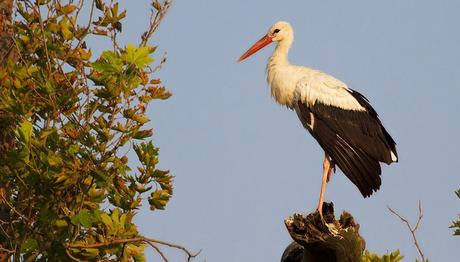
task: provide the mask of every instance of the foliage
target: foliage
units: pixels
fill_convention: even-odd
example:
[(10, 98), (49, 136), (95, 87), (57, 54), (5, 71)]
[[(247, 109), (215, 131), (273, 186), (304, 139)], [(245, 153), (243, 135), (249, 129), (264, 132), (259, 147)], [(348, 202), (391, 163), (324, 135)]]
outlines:
[[(454, 235), (460, 235), (460, 214), (458, 214), (458, 217), (456, 221), (455, 220), (451, 226), (451, 228), (455, 228)], [(460, 199), (460, 188), (456, 193), (457, 197), (459, 197)]]
[[(14, 137), (14, 147), (1, 156), (0, 184), (7, 185), (9, 192), (5, 201), (7, 208), (3, 210), (0, 237), (0, 245), (13, 256), (13, 260), (60, 260), (145, 261), (143, 251), (147, 243), (163, 255), (155, 245), (174, 245), (142, 237), (132, 220), (147, 194), (151, 210), (164, 209), (173, 193), (172, 176), (168, 171), (158, 169), (158, 149), (150, 140), (154, 130), (145, 126), (150, 121), (145, 114), (149, 101), (168, 99), (171, 95), (152, 74), (156, 71), (150, 67), (153, 60), (154, 46), (148, 46), (147, 42), (169, 7), (170, 2), (152, 2), (152, 19), (139, 45), (119, 46), (117, 39), (127, 12), (120, 9), (117, 2), (100, 0), (90, 1), (22, 0), (15, 7), (16, 18), (13, 27), (15, 48), (18, 54), (18, 61), (10, 61), (7, 66), (0, 68), (0, 110), (4, 113), (0, 121), (1, 126), (8, 126)], [(113, 48), (105, 51), (97, 58), (93, 56), (90, 41), (95, 37), (102, 37), (112, 44)], [(140, 164), (137, 168), (131, 168), (136, 161), (128, 159), (127, 152), (133, 148)]]
[(377, 255), (366, 250), (362, 258), (361, 257), (361, 262), (396, 262), (401, 261), (404, 257), (400, 255), (400, 254), (399, 250), (396, 250), (391, 253), (387, 253), (381, 257)]

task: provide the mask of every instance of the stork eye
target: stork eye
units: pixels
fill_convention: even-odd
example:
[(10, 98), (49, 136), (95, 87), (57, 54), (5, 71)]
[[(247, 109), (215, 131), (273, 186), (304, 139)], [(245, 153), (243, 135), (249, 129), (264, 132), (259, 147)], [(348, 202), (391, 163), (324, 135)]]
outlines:
[(275, 29), (274, 32), (275, 35), (277, 33), (280, 32), (280, 29)]

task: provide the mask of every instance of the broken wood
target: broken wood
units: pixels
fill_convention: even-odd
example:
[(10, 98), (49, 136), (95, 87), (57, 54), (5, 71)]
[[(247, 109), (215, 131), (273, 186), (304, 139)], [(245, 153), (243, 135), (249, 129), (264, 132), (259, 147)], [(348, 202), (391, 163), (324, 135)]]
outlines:
[(281, 262), (353, 262), (360, 261), (365, 248), (365, 241), (359, 234), (359, 226), (355, 221), (352, 215), (344, 210), (339, 220), (335, 220), (333, 204), (324, 202), (322, 211), (324, 219), (322, 219), (318, 212), (311, 213), (307, 215), (295, 214), (285, 219), (285, 224), (289, 233), (294, 241), (286, 249), (282, 257)]

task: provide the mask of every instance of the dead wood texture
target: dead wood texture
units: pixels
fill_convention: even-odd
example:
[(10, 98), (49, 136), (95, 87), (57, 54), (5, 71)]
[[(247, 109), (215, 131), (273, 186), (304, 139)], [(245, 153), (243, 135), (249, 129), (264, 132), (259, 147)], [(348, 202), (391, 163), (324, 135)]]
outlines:
[(332, 203), (324, 203), (323, 208), (323, 214), (324, 220), (322, 220), (318, 212), (311, 213), (306, 216), (299, 214), (295, 214), (285, 220), (285, 224), (289, 233), (294, 241), (286, 249), (280, 262), (359, 262), (365, 248), (365, 241), (359, 234), (359, 226), (355, 221), (352, 215), (344, 210), (339, 220), (335, 220), (333, 205)]

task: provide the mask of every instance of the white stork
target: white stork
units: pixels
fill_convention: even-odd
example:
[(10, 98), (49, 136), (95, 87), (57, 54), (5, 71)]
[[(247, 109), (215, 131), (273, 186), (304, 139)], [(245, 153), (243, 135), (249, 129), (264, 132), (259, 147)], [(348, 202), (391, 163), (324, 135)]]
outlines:
[(276, 47), (267, 64), (267, 81), (271, 89), (271, 94), (278, 103), (295, 111), (304, 126), (317, 141), (325, 152), (322, 182), (317, 210), (322, 216), (322, 207), (326, 185), (336, 164), (343, 172), (358, 188), (363, 196), (367, 197), (380, 188), (381, 182), (380, 176), (381, 172), (380, 161), (389, 164), (398, 160), (395, 142), (385, 129), (378, 117), (376, 112), (365, 97), (358, 92), (347, 87), (344, 83), (329, 75), (315, 69), (288, 64), (288, 52), (293, 42), (294, 33), (290, 24), (286, 22), (277, 22), (269, 30), (267, 34), (258, 41), (245, 53), (237, 61), (243, 60), (272, 42), (276, 42)]

